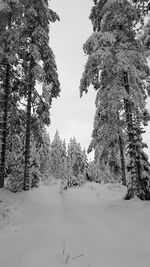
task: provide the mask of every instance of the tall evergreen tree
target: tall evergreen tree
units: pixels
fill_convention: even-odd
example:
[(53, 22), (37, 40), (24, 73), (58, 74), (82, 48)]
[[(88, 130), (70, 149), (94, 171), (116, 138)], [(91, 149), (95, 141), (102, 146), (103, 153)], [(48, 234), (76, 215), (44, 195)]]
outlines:
[(23, 61), (23, 71), (26, 78), (27, 92), (26, 91), (27, 105), (26, 135), (25, 150), (25, 161), (24, 184), (24, 190), (29, 190), (29, 177), (30, 155), (30, 148), (31, 126), (31, 118), (32, 106), (37, 99), (37, 92), (35, 88), (37, 81), (43, 84), (43, 91), (48, 93), (48, 101), (45, 101), (44, 94), (40, 97), (38, 96), (40, 102), (36, 110), (34, 107), (34, 110), (37, 114), (42, 116), (43, 122), (48, 126), (50, 122), (49, 117), (49, 109), (51, 106), (52, 98), (58, 96), (60, 91), (60, 87), (58, 79), (57, 70), (55, 62), (54, 55), (49, 45), (49, 24), (59, 19), (58, 15), (56, 13), (49, 9), (47, 0), (31, 1), (32, 0), (23, 1), (24, 7), (24, 13), (22, 31), (21, 33), (22, 49), (20, 52), (20, 56)]
[[(44, 125), (49, 125), (50, 122), (49, 113), (53, 97), (57, 97), (59, 95), (60, 89), (54, 55), (49, 45), (49, 24), (59, 19), (58, 15), (48, 7), (48, 0), (33, 1), (15, 0), (9, 1), (2, 1), (0, 4), (1, 19), (0, 17), (0, 27), (1, 35), (0, 39), (1, 43), (0, 52), (1, 62), (0, 66), (1, 70), (1, 92), (0, 118), (1, 122), (0, 125), (1, 131), (0, 135), (1, 139), (1, 151), (0, 180), (1, 188), (4, 184), (4, 176), (6, 153), (6, 136), (9, 126), (8, 117), (12, 117), (8, 115), (8, 106), (10, 111), (12, 106), (14, 106), (13, 115), (17, 110), (20, 99), (27, 100), (26, 138), (25, 147), (25, 161), (24, 184), (24, 189), (29, 190), (30, 144), (31, 132), (38, 135), (39, 138), (42, 138), (42, 133), (44, 129)], [(42, 93), (41, 95), (37, 92), (36, 87), (37, 82), (40, 82), (42, 87)]]
[[(142, 168), (139, 161), (137, 161), (137, 147), (135, 144), (138, 132), (135, 129), (133, 118), (133, 116), (136, 117), (136, 112), (138, 109), (141, 114), (145, 108), (146, 87), (144, 81), (149, 75), (149, 71), (143, 49), (142, 44), (136, 38), (135, 25), (139, 22), (141, 18), (136, 8), (129, 1), (125, 0), (119, 1), (100, 0), (98, 1), (94, 1), (95, 4), (91, 12), (90, 18), (92, 22), (94, 32), (84, 45), (84, 51), (89, 56), (85, 68), (81, 81), (80, 90), (82, 95), (84, 91), (87, 92), (90, 84), (92, 84), (97, 91), (97, 109), (96, 114), (97, 114), (94, 126), (97, 137), (93, 136), (97, 144), (99, 136), (106, 130), (105, 125), (109, 125), (112, 120), (118, 132), (118, 111), (125, 124), (125, 118), (126, 118), (128, 141), (128, 150), (130, 157), (130, 162), (128, 168), (130, 172), (130, 193), (132, 190), (131, 198), (135, 195), (142, 199), (146, 199), (150, 198), (149, 189), (149, 174), (143, 177), (139, 175), (139, 169)], [(125, 125), (124, 123), (120, 129), (121, 130)]]
[(21, 6), (18, 1), (1, 1), (0, 6), (0, 44), (0, 73), (1, 71), (0, 80), (1, 86), (0, 90), (1, 98), (1, 114), (0, 118), (1, 128), (0, 139), (1, 139), (0, 172), (0, 187), (4, 187), (5, 168), (6, 152), (7, 130), (8, 113), (10, 98), (12, 91), (12, 84), (14, 79), (15, 79), (14, 75), (17, 74), (17, 67), (16, 65), (17, 59), (18, 41), (19, 25), (17, 20), (20, 15), (21, 11), (22, 11)]

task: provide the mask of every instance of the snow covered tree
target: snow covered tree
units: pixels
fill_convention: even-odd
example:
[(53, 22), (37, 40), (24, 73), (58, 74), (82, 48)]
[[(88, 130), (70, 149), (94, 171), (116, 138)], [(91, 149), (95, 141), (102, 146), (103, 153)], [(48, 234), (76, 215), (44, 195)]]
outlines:
[[(27, 1), (22, 0), (24, 7), (24, 15), (22, 19), (22, 25), (21, 38), (22, 46), (20, 52), (20, 56), (23, 62), (22, 63), (23, 71), (26, 82), (27, 91), (25, 92), (25, 96), (27, 100), (27, 108), (26, 131), (25, 154), (24, 188), (24, 190), (29, 190), (29, 180), (30, 152), (31, 123), (32, 106), (37, 103), (37, 98), (39, 103), (38, 104), (36, 109), (34, 105), (33, 111), (41, 117), (44, 124), (49, 125), (50, 121), (49, 116), (49, 110), (51, 106), (52, 98), (58, 96), (60, 91), (60, 85), (58, 79), (57, 70), (55, 62), (54, 55), (49, 45), (49, 24), (59, 19), (58, 15), (50, 9), (49, 9), (47, 0), (42, 1), (42, 0), (37, 1), (25, 0)], [(41, 83), (43, 91), (42, 97), (39, 97), (35, 88), (37, 82)], [(45, 97), (47, 95), (48, 98), (45, 102)]]
[(38, 153), (39, 153), (40, 157), (40, 166), (41, 180), (43, 183), (48, 184), (51, 180), (51, 173), (50, 156), (50, 139), (48, 134), (45, 129), (42, 135), (42, 141), (40, 145)]
[(24, 127), (26, 114), (24, 110), (18, 109), (16, 111), (16, 106), (11, 105), (10, 110), (11, 112), (8, 113), (8, 118), (7, 131), (8, 129), (6, 152), (6, 181), (7, 179), (6, 187), (13, 192), (23, 191), (23, 183), (24, 163), (24, 151), (25, 131), (25, 125)]
[[(95, 152), (95, 162), (98, 162), (99, 168), (100, 168), (105, 172), (106, 172), (109, 177), (107, 180), (108, 181), (115, 181), (119, 179), (120, 179), (120, 175), (122, 174), (122, 184), (126, 185), (125, 159), (124, 153), (125, 143), (125, 135), (122, 130), (120, 126), (124, 123), (120, 120), (117, 120), (118, 114), (117, 115), (115, 114), (111, 116), (106, 113), (106, 116), (105, 113), (105, 109), (103, 105), (99, 105), (101, 106), (97, 106), (97, 109), (96, 114), (94, 120), (94, 127), (92, 135), (92, 140), (88, 149), (88, 153), (90, 153), (94, 148)], [(119, 162), (119, 154), (120, 156), (120, 161), (122, 162)], [(110, 178), (112, 175), (114, 177)]]
[(87, 180), (89, 181), (93, 181), (97, 183), (101, 183), (102, 182), (104, 177), (103, 172), (100, 168), (99, 163), (100, 162), (92, 161), (90, 163), (89, 161), (87, 172)]
[(86, 152), (84, 148), (82, 151), (80, 143), (77, 143), (76, 139), (75, 138), (71, 138), (70, 141), (68, 145), (67, 156), (64, 160), (62, 164), (61, 174), (62, 180), (61, 187), (62, 189), (66, 189), (72, 187), (80, 186), (84, 184), (86, 179), (87, 173), (88, 164), (87, 159)]
[(145, 16), (149, 14), (150, 12), (150, 4), (149, 0), (132, 0), (132, 3), (135, 7), (137, 11), (137, 13), (139, 17), (140, 22), (143, 26), (144, 23), (144, 20)]
[[(133, 119), (134, 123), (133, 126), (133, 141), (132, 145), (134, 146), (134, 150), (132, 147), (132, 150), (129, 142), (129, 146), (130, 160), (128, 166), (128, 171), (131, 172), (132, 178), (129, 182), (128, 186), (128, 190), (126, 195), (125, 198), (127, 200), (132, 198), (136, 195), (137, 196), (142, 200), (150, 200), (149, 191), (150, 170), (150, 163), (149, 163), (147, 154), (142, 150), (146, 147), (147, 149), (147, 145), (142, 141), (142, 133), (146, 132), (141, 128), (141, 121), (140, 116), (137, 109), (136, 115)], [(131, 155), (134, 153), (134, 156)], [(137, 177), (137, 173), (138, 175), (138, 180)]]
[[(15, 192), (23, 190), (24, 186), (24, 159), (25, 137), (25, 128), (26, 114), (25, 110), (18, 109), (17, 113), (15, 109), (15, 116), (9, 114), (8, 123), (8, 129), (9, 133), (7, 139), (6, 162), (6, 170), (7, 182), (6, 187), (11, 191)], [(49, 180), (50, 174), (50, 142), (47, 134), (45, 128), (44, 128), (40, 134), (41, 129), (37, 125), (33, 124), (33, 117), (31, 117), (32, 126), (31, 129), (31, 139), (30, 150), (31, 150), (29, 171), (30, 177), (29, 183), (30, 187), (37, 187), (40, 181), (44, 182)]]
[(59, 134), (58, 130), (57, 130), (53, 139), (50, 146), (50, 160), (51, 172), (52, 176), (56, 178), (57, 179), (61, 179), (62, 177), (63, 163), (65, 162), (67, 155), (66, 147), (65, 142), (62, 141), (59, 135)]
[[(138, 133), (134, 128), (133, 116), (136, 117), (137, 108), (142, 113), (145, 108), (145, 102), (147, 86), (145, 82), (149, 75), (149, 68), (148, 68), (142, 44), (136, 37), (135, 26), (139, 23), (141, 18), (135, 6), (130, 2), (126, 0), (113, 1), (109, 0), (101, 0), (97, 1), (94, 1), (95, 4), (91, 11), (90, 18), (92, 22), (94, 32), (84, 45), (84, 50), (88, 57), (84, 72), (81, 80), (80, 89), (81, 95), (87, 91), (91, 83), (97, 91), (96, 108), (96, 118), (94, 123), (93, 138), (93, 143), (98, 143), (102, 136), (106, 131), (112, 125), (117, 129), (112, 132), (116, 135), (125, 130), (127, 131), (128, 139), (128, 152), (130, 156), (130, 170), (130, 190), (133, 192), (132, 197), (137, 194), (139, 198), (144, 199), (144, 191), (145, 193), (145, 199), (149, 199), (147, 192), (147, 187), (149, 187), (148, 178), (139, 175), (139, 171), (137, 167), (137, 163), (135, 142), (136, 136)], [(145, 189), (141, 184), (144, 180)], [(111, 136), (108, 142), (112, 142)], [(140, 124), (142, 121), (141, 116), (140, 118)], [(142, 187), (142, 193), (140, 189)]]
[(58, 130), (57, 130), (55, 135), (50, 145), (50, 168), (51, 176), (54, 178), (59, 179), (61, 180), (61, 184), (63, 189), (67, 189), (69, 187), (75, 186), (79, 186), (84, 183), (86, 179), (86, 175), (88, 164), (87, 160), (86, 151), (83, 149), (82, 151), (81, 145), (77, 142), (75, 138), (71, 138), (67, 148), (66, 147), (66, 142), (61, 140)]
[(0, 160), (0, 187), (4, 186), (5, 169), (6, 153), (7, 130), (8, 112), (10, 105), (10, 97), (12, 93), (13, 85), (14, 81), (18, 75), (17, 70), (17, 65), (18, 57), (17, 59), (18, 43), (20, 27), (18, 20), (22, 11), (21, 4), (17, 0), (9, 1), (1, 1), (0, 6), (0, 74), (0, 92), (1, 96), (0, 121), (1, 125), (0, 140), (1, 146), (0, 153), (1, 151)]
[[(140, 33), (140, 38), (144, 46), (145, 50), (145, 54), (148, 60), (149, 60), (150, 56), (150, 19), (149, 19), (144, 28), (141, 34)], [(150, 96), (150, 90), (149, 88), (148, 93)]]
[(74, 136), (74, 138), (71, 138), (69, 143), (68, 146), (68, 159), (70, 167), (72, 171), (72, 179), (71, 177), (69, 178), (73, 180), (72, 183), (74, 183), (78, 184), (78, 179), (84, 181), (86, 176), (87, 165), (87, 161), (86, 152), (84, 149), (83, 151), (79, 142), (78, 144), (76, 140)]

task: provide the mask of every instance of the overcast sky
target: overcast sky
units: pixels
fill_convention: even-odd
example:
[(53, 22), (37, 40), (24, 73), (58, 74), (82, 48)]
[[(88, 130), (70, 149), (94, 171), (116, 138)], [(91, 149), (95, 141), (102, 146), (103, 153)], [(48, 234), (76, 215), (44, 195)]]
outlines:
[[(52, 139), (57, 129), (59, 130), (60, 136), (68, 142), (71, 137), (76, 137), (77, 141), (81, 143), (82, 147), (87, 148), (91, 139), (95, 109), (95, 91), (90, 87), (88, 94), (80, 98), (79, 93), (79, 87), (80, 81), (84, 67), (87, 58), (84, 54), (82, 48), (83, 44), (92, 33), (92, 27), (91, 22), (88, 17), (89, 17), (90, 11), (93, 4), (93, 0), (51, 0), (51, 8), (57, 12), (60, 17), (60, 21), (50, 25), (51, 27), (50, 44), (54, 52), (58, 69), (60, 84), (61, 82), (61, 90), (60, 97), (53, 101), (51, 112), (51, 125), (49, 129), (50, 137)], [(147, 133), (144, 140), (150, 145), (150, 127), (147, 127)]]

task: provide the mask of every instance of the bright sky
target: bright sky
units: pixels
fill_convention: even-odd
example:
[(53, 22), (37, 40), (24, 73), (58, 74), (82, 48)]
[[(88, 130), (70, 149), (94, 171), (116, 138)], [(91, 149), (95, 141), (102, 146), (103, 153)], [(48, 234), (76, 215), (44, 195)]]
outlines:
[(92, 32), (92, 26), (90, 20), (88, 19), (93, 2), (90, 0), (77, 0), (73, 1), (69, 0), (51, 0), (51, 8), (59, 14), (61, 21), (51, 25), (51, 46), (56, 57), (56, 61), (58, 68), (59, 77), (61, 85), (61, 92), (60, 97), (53, 101), (51, 112), (51, 119), (50, 136), (52, 140), (57, 128), (59, 130), (60, 136), (68, 142), (70, 138), (75, 136), (78, 142), (80, 142), (83, 147), (87, 148), (90, 143), (95, 109), (95, 93), (93, 89), (89, 90), (89, 94), (85, 95), (80, 99), (79, 88), (80, 80), (84, 69), (84, 65), (87, 59), (83, 52), (82, 46)]
[[(92, 32), (92, 27), (91, 22), (88, 17), (89, 17), (90, 11), (93, 4), (93, 0), (51, 0), (51, 8), (57, 12), (60, 17), (60, 22), (57, 22), (51, 25), (51, 37), (50, 44), (56, 57), (56, 61), (58, 68), (59, 78), (61, 85), (61, 90), (60, 97), (53, 101), (51, 112), (51, 125), (49, 131), (51, 140), (58, 128), (61, 138), (66, 140), (68, 144), (71, 137), (76, 137), (77, 141), (81, 143), (82, 147), (87, 149), (91, 139), (95, 109), (95, 91), (90, 87), (88, 94), (80, 98), (79, 93), (79, 84), (87, 57), (84, 55), (82, 47), (84, 43), (91, 34)], [(145, 136), (145, 140), (149, 145), (150, 149), (150, 134), (150, 126), (146, 128), (147, 133)]]

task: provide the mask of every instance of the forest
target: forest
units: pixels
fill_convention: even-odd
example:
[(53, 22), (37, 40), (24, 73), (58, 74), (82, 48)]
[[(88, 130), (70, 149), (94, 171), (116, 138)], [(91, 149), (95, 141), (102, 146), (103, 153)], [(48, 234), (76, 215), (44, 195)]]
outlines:
[[(150, 165), (144, 149), (147, 145), (142, 140), (142, 135), (150, 118), (149, 112), (146, 108), (146, 101), (150, 94), (150, 72), (148, 63), (150, 40), (150, 23), (148, 19), (150, 6), (149, 1), (125, 1), (121, 0), (115, 1), (94, 1), (94, 5), (91, 10), (90, 18), (93, 28), (93, 32), (83, 46), (83, 51), (88, 57), (80, 83), (80, 96), (87, 92), (90, 84), (97, 93), (95, 103), (96, 108), (93, 126), (92, 139), (87, 152), (81, 146), (72, 136), (67, 149), (65, 142), (60, 139), (58, 130), (53, 141), (50, 140), (47, 128), (50, 124), (50, 111), (53, 99), (61, 96), (61, 88), (54, 54), (50, 45), (50, 36), (49, 25), (60, 19), (58, 14), (49, 8), (48, 1), (43, 0), (35, 1), (14, 0), (12, 1), (0, 1), (0, 29), (1, 33), (0, 42), (0, 65), (1, 71), (0, 80), (0, 188), (5, 187), (14, 192), (25, 190), (38, 186), (41, 181), (47, 183), (52, 178), (59, 179), (67, 186), (79, 186), (87, 181), (95, 181), (100, 183), (119, 182), (127, 186), (127, 193), (124, 199), (130, 199), (136, 196), (143, 200), (150, 200)], [(90, 153), (93, 149), (95, 155), (93, 162), (88, 162), (86, 152)]]
[[(79, 79), (79, 88), (75, 88), (81, 98), (92, 88), (96, 93), (95, 110), (91, 140), (88, 148), (83, 148), (74, 135), (68, 143), (61, 136), (58, 129), (52, 139), (50, 136), (49, 127), (51, 123), (51, 112), (54, 100), (61, 99), (61, 85), (55, 55), (51, 46), (51, 28), (62, 19), (51, 7), (53, 1), (43, 0), (0, 0), (0, 233), (0, 267), (62, 267), (67, 265), (71, 267), (126, 267), (147, 267), (150, 259), (149, 241), (150, 203), (150, 162), (146, 151), (147, 145), (143, 140), (143, 135), (150, 120), (150, 111), (146, 108), (150, 95), (150, 0), (91, 0), (91, 10), (89, 10), (89, 17), (92, 27), (91, 35), (86, 39), (81, 52), (85, 55), (86, 61)], [(90, 160), (88, 154), (94, 152), (94, 158)]]

